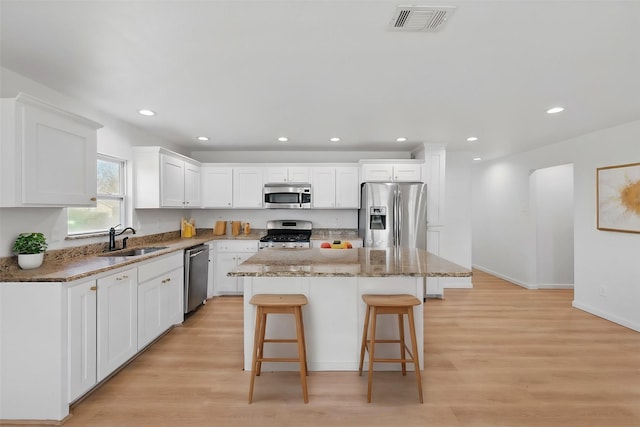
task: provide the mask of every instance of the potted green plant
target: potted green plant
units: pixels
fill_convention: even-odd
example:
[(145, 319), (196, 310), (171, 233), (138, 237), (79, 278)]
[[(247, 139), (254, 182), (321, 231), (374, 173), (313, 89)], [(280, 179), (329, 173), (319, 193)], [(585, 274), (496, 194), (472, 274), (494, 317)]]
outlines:
[(43, 261), (43, 257), (48, 245), (45, 237), (43, 233), (35, 232), (30, 233), (21, 233), (16, 239), (13, 246), (13, 252), (18, 255), (18, 264), (23, 269), (31, 269), (39, 267)]

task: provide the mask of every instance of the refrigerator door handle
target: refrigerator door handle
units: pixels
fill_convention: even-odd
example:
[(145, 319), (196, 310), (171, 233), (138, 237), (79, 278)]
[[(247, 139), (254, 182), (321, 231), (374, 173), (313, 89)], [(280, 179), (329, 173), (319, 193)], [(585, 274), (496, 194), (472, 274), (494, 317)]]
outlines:
[(398, 215), (397, 217), (398, 219), (396, 223), (398, 228), (398, 242), (395, 246), (402, 246), (402, 193), (398, 187), (398, 197), (396, 201), (397, 211), (398, 209)]

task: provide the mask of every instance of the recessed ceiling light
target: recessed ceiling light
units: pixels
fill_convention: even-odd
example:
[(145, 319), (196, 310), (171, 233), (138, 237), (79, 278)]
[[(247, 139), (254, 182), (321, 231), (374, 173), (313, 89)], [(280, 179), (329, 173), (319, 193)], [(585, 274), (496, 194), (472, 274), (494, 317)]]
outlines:
[(468, 137), (466, 140), (469, 142), (473, 142), (478, 140), (478, 138), (473, 136), (472, 137)]
[(565, 110), (563, 109), (565, 108), (557, 106), (559, 107), (554, 107), (547, 110), (546, 113), (549, 114), (556, 114), (561, 112)]
[(287, 142), (288, 140), (288, 138), (286, 137), (279, 137), (278, 140), (280, 142)]
[(400, 137), (396, 138), (396, 141), (399, 142), (403, 142), (407, 141), (407, 138), (405, 137)]
[(199, 136), (198, 135), (197, 140), (202, 141), (208, 141), (209, 139), (208, 137), (204, 136)]
[(479, 157), (475, 157), (474, 159), (473, 157), (473, 161), (480, 161), (483, 159)]
[(154, 116), (156, 113), (154, 111), (146, 109), (142, 109), (138, 111), (139, 113), (140, 114), (146, 116)]
[(330, 141), (333, 142), (339, 142), (340, 140), (341, 139), (337, 137), (334, 137), (330, 138)]

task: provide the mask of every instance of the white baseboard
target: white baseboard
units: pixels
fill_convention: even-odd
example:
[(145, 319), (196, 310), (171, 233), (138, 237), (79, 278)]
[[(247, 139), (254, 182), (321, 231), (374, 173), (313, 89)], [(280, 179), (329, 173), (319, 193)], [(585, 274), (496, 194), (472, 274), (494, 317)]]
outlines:
[(528, 284), (500, 273), (484, 267), (476, 265), (473, 265), (473, 268), (492, 275), (522, 287), (528, 289), (535, 289)]
[(573, 307), (602, 318), (608, 320), (612, 322), (636, 331), (640, 333), (640, 324), (636, 322), (630, 321), (615, 315), (595, 308), (587, 304), (581, 303), (575, 300), (571, 303)]
[(487, 268), (478, 265), (474, 265), (473, 268), (479, 270), (497, 277), (522, 287), (526, 289), (532, 290), (541, 289), (547, 290), (554, 289), (573, 289), (575, 285), (571, 284), (529, 284), (502, 274)]
[(536, 289), (574, 289), (574, 285), (572, 284), (538, 284)]
[(440, 282), (443, 289), (468, 289), (473, 288), (472, 277), (441, 277)]

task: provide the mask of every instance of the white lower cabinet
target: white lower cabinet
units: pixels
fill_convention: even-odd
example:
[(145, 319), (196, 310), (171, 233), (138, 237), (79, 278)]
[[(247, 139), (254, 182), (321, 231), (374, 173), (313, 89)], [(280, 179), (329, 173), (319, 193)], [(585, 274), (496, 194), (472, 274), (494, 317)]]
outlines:
[(184, 281), (182, 252), (169, 257), (148, 263), (139, 267), (138, 272), (139, 281), (138, 288), (138, 350), (142, 349), (173, 325), (182, 322), (183, 318), (182, 304), (183, 300), (183, 285)]
[(258, 241), (230, 241), (218, 241), (216, 245), (216, 250), (214, 262), (215, 279), (214, 284), (214, 289), (216, 294), (243, 294), (243, 279), (235, 277), (228, 277), (227, 273), (232, 269), (239, 265), (258, 251)]
[(72, 402), (89, 390), (97, 383), (97, 346), (96, 314), (97, 310), (97, 294), (96, 281), (92, 280), (69, 288), (68, 295), (68, 374), (69, 378), (68, 401)]
[(138, 294), (137, 285), (137, 268), (132, 268), (97, 280), (97, 363), (98, 381), (102, 380), (130, 358), (137, 353), (137, 298)]

